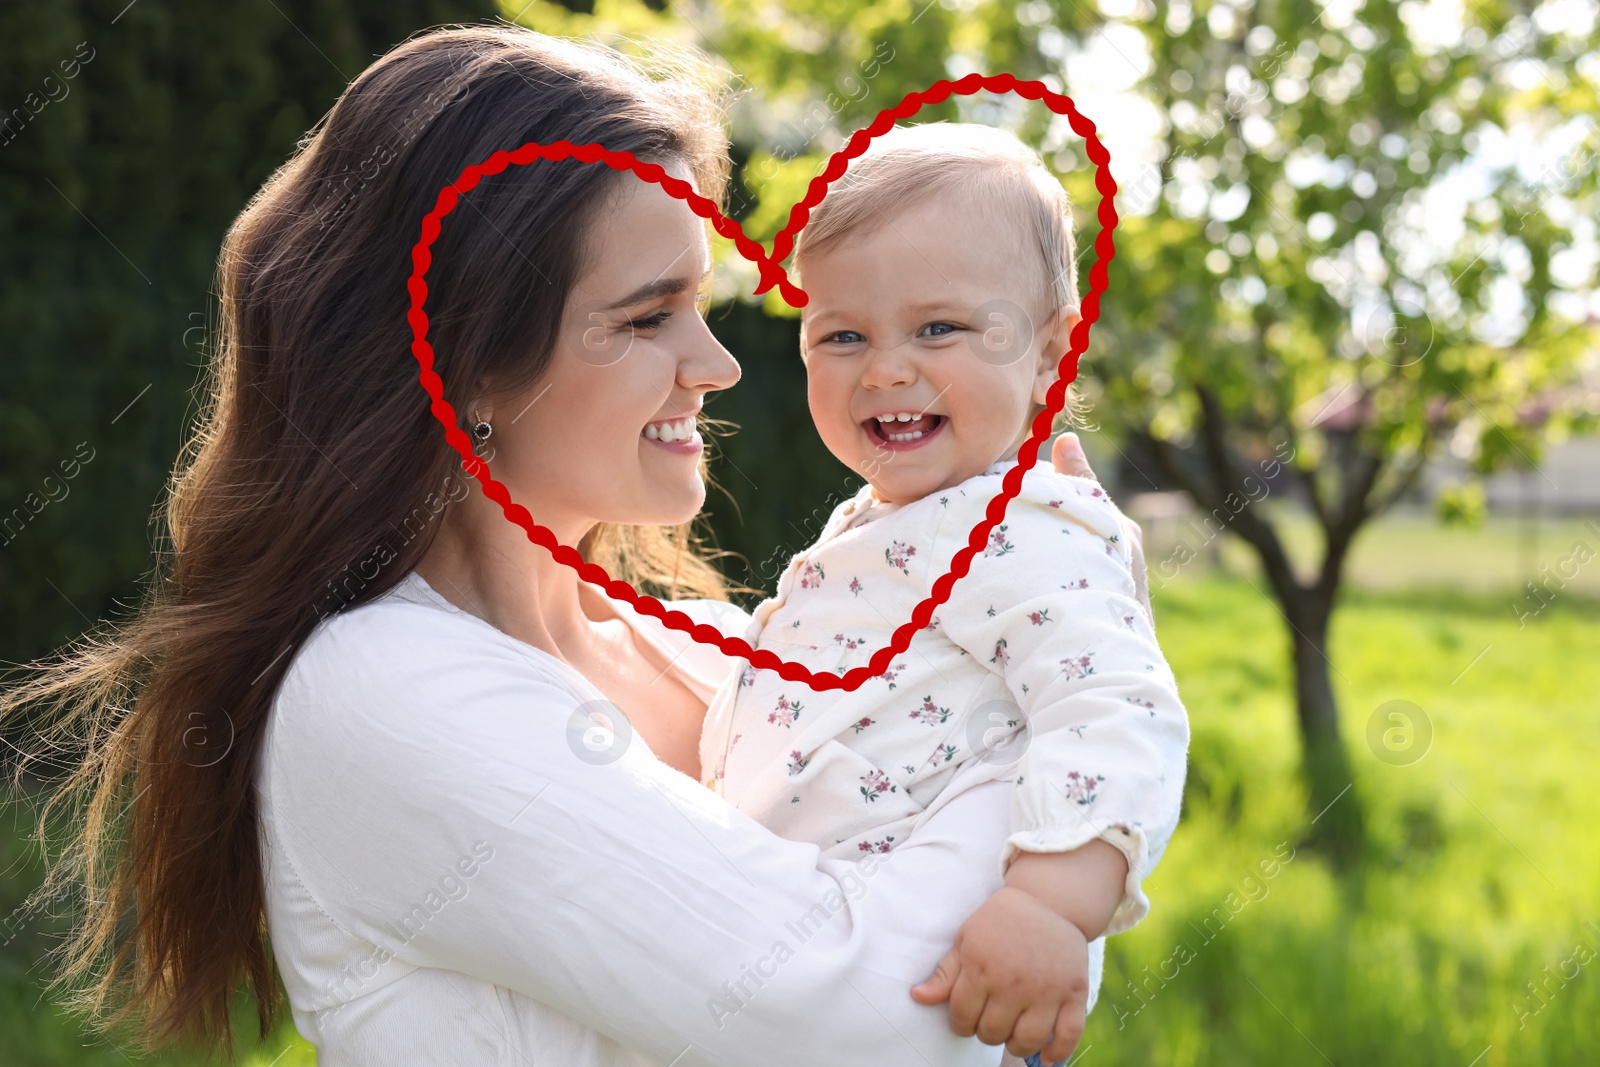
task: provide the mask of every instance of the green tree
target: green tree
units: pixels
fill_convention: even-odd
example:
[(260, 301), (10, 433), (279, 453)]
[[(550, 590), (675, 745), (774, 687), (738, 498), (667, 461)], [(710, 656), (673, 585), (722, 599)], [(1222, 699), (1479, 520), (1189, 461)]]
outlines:
[[(1559, 257), (1576, 243), (1575, 222), (1597, 215), (1595, 114), (1600, 73), (1591, 27), (1560, 26), (1516, 5), (1470, 5), (1458, 33), (1443, 15), (1412, 5), (1328, 6), (1283, 2), (1195, 9), (1138, 4), (1127, 20), (1147, 41), (1151, 69), (1141, 87), (1169, 126), (1163, 160), (1124, 187), (1117, 298), (1109, 304), (1104, 354), (1107, 412), (1202, 509), (1253, 548), (1289, 632), (1310, 809), (1320, 812), (1354, 783), (1340, 731), (1327, 639), (1351, 546), (1364, 525), (1414, 487), (1425, 465), (1449, 445), (1482, 470), (1537, 458), (1542, 435), (1592, 416), (1574, 387), (1583, 351), (1595, 338), (1582, 303), (1590, 278)], [(1320, 557), (1309, 573), (1298, 572), (1261, 500), (1280, 461), (1322, 533)], [(1362, 809), (1354, 796), (1331, 811), (1323, 838), (1345, 855), (1359, 837)], [(1432, 208), (1450, 182), (1475, 182), (1463, 229), (1450, 235), (1448, 207)], [(1545, 134), (1544, 156), (1531, 149), (1519, 165), (1511, 139)]]

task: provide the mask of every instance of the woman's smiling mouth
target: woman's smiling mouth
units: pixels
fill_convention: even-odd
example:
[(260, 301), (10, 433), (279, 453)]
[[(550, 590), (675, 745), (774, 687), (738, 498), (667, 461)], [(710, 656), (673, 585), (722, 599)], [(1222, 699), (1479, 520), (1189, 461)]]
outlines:
[(940, 432), (948, 421), (947, 417), (938, 414), (924, 413), (896, 412), (877, 415), (864, 420), (861, 424), (869, 439), (879, 447), (897, 451), (920, 447)]
[(675, 419), (652, 422), (646, 425), (641, 433), (643, 438), (670, 451), (685, 454), (696, 454), (703, 448), (703, 440), (698, 430), (696, 416), (691, 415)]

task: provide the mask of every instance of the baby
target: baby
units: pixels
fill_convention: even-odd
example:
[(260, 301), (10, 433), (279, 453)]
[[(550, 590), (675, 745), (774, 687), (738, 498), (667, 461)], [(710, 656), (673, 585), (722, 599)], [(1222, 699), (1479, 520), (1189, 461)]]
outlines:
[[(886, 670), (852, 691), (819, 691), (748, 666), (714, 699), (700, 744), (707, 785), (781, 835), (815, 843), (829, 858), (889, 853), (960, 768), (980, 759), (1014, 782), (1011, 834), (996, 844), (1005, 885), (965, 923), (936, 975), (913, 993), (924, 1004), (950, 998), (957, 1031), (1057, 1059), (1073, 1046), (1098, 989), (1105, 935), (1130, 928), (1149, 908), (1140, 883), (1159, 858), (1177, 822), (1188, 738), (1187, 718), (1136, 588), (1125, 521), (1095, 481), (1058, 474), (1043, 462), (1031, 471), (951, 597)], [(844, 673), (887, 644), (978, 524), (1042, 409), (1078, 313), (1073, 241), (1065, 192), (1033, 152), (1011, 135), (983, 125), (937, 123), (893, 129), (852, 164), (813, 213), (796, 246), (795, 265), (809, 299), (801, 320), (810, 412), (827, 448), (869, 483), (835, 510), (818, 539), (791, 560), (773, 597), (757, 607), (745, 639), (816, 671)]]

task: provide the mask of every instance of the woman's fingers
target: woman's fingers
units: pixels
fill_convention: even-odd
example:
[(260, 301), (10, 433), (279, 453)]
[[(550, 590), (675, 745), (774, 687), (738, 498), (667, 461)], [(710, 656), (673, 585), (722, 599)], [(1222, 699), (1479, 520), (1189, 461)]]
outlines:
[(1058, 472), (1064, 474), (1098, 480), (1089, 464), (1080, 441), (1075, 433), (1069, 431), (1058, 436), (1053, 443), (1052, 452), (1052, 462)]
[(911, 993), (914, 1000), (923, 1005), (936, 1005), (949, 999), (960, 971), (959, 951), (953, 946), (941, 959), (932, 974), (920, 984), (912, 988)]

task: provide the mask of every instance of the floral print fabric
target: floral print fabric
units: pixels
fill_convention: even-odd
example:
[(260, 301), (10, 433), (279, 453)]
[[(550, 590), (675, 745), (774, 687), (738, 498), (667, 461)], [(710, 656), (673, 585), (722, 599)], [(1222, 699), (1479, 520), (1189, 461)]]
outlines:
[[(1132, 926), (1149, 908), (1139, 883), (1161, 854), (1177, 822), (1188, 738), (1187, 718), (1144, 607), (1136, 599), (1124, 519), (1097, 483), (1039, 468), (1030, 472), (950, 598), (887, 669), (852, 692), (819, 692), (746, 664), (713, 700), (701, 740), (705, 784), (784, 837), (813, 842), (830, 858), (887, 853), (960, 768), (973, 759), (1001, 764), (1015, 783), (1011, 833), (998, 851), (1002, 871), (1018, 851), (1066, 851), (1101, 837), (1122, 848), (1131, 865), (1126, 891), (1108, 934)], [(868, 487), (837, 508), (817, 540), (790, 560), (774, 597), (758, 606), (745, 637), (752, 644), (816, 670), (840, 672), (865, 664), (928, 594), (1000, 489), (1007, 462), (960, 485), (904, 506), (878, 502)]]

